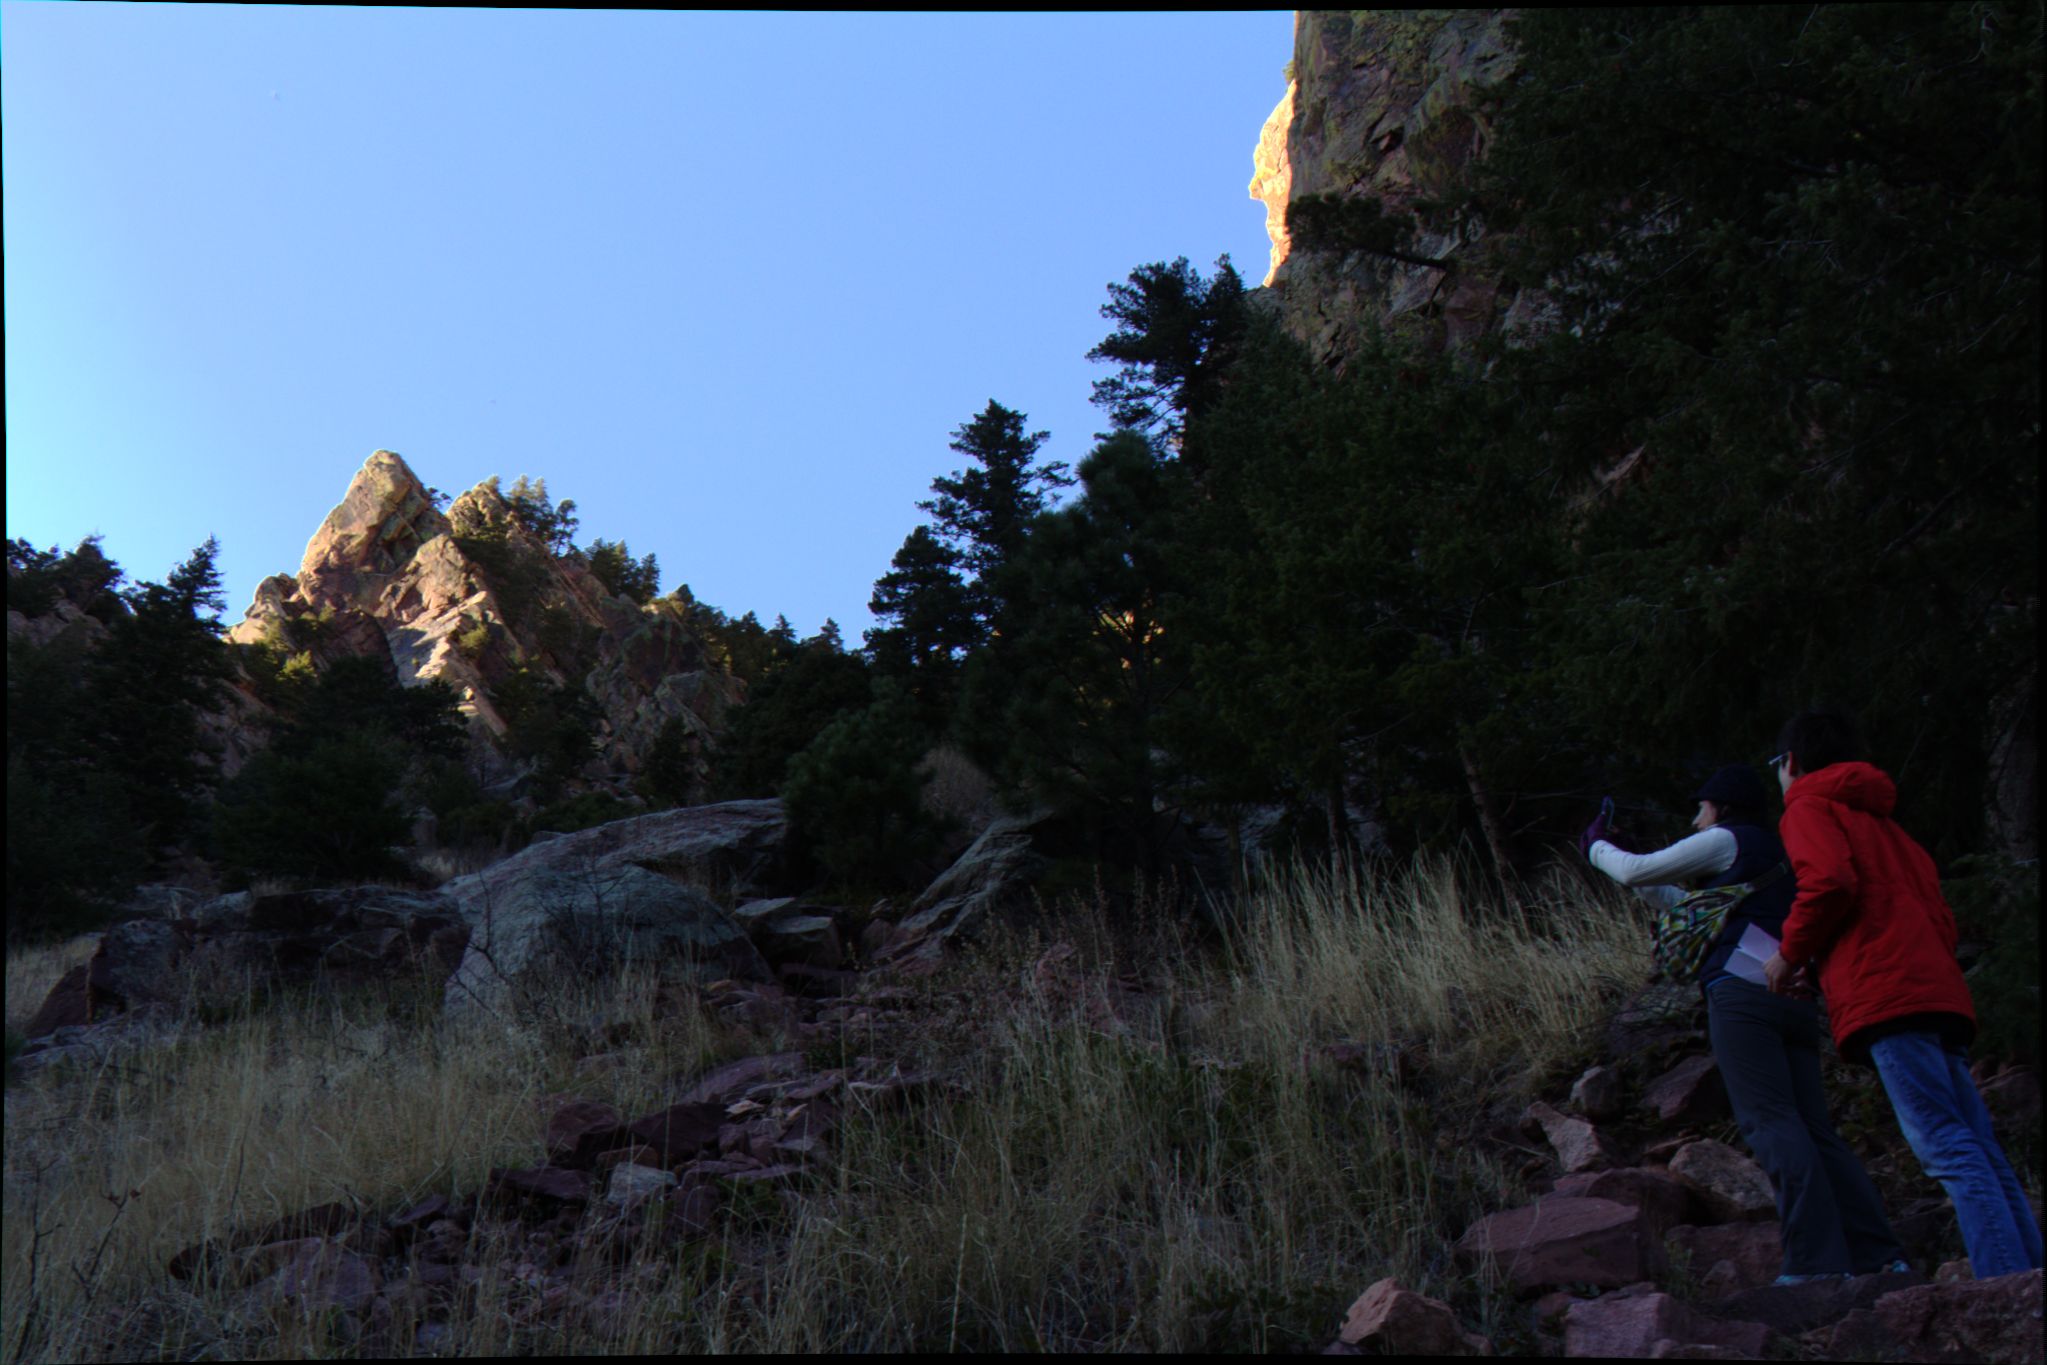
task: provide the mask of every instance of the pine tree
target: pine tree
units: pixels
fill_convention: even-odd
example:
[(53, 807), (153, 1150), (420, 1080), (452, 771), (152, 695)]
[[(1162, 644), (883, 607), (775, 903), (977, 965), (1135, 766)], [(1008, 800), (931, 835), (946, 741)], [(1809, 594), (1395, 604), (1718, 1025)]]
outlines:
[(1183, 257), (1133, 269), (1126, 283), (1109, 285), (1110, 300), (1099, 311), (1121, 326), (1086, 355), (1089, 360), (1121, 363), (1115, 376), (1095, 382), (1093, 402), (1109, 412), (1116, 427), (1153, 435), (1169, 450), (1177, 445), (1186, 420), (1205, 413), (1221, 395), (1226, 373), (1235, 360), (1247, 325), (1242, 281), (1226, 255), (1217, 260), (1214, 275), (1206, 280)]
[(100, 770), (114, 775), (127, 794), (127, 807), (144, 830), (152, 854), (179, 840), (190, 826), (198, 802), (215, 778), (200, 718), (221, 707), (231, 664), (216, 613), (224, 607), (217, 568), (218, 541), (210, 538), (160, 584), (146, 581), (122, 595), (129, 611), (112, 622), (107, 640), (93, 655), (85, 676), (91, 714), (90, 761)]

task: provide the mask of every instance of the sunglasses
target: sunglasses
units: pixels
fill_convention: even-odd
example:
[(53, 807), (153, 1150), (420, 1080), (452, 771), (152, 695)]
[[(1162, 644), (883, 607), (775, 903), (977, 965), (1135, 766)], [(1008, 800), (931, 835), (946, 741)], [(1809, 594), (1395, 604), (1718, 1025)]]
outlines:
[(1768, 760), (1768, 765), (1773, 769), (1779, 769), (1786, 763), (1791, 756), (1791, 751), (1786, 751)]

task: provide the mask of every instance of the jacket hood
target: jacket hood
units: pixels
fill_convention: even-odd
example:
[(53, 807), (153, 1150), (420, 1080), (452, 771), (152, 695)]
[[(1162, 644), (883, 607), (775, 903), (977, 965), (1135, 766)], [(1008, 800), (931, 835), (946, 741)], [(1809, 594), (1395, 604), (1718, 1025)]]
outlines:
[(1897, 793), (1893, 778), (1867, 762), (1846, 762), (1831, 765), (1796, 778), (1786, 795), (1786, 803), (1812, 796), (1835, 801), (1880, 817), (1889, 817), (1895, 808)]

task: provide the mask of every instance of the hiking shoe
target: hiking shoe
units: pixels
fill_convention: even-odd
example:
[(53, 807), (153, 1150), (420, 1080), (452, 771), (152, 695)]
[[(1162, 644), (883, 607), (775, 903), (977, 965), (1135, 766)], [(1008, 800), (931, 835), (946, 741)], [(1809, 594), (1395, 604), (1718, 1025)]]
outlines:
[(1908, 1262), (1902, 1259), (1897, 1259), (1873, 1272), (1879, 1274), (1906, 1274), (1912, 1272), (1912, 1268)]
[(1781, 1274), (1773, 1282), (1773, 1286), (1788, 1286), (1820, 1281), (1843, 1280), (1853, 1278), (1849, 1272), (1831, 1272), (1827, 1273), (1803, 1274)]

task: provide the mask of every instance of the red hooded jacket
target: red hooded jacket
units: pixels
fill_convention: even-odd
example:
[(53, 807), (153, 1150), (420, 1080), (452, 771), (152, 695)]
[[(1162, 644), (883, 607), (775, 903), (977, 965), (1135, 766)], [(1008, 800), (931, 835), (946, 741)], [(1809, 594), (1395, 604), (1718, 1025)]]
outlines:
[(1867, 1044), (1883, 1033), (1879, 1026), (1922, 1015), (1934, 1018), (1913, 1021), (1962, 1041), (1974, 1036), (1974, 1007), (1955, 953), (1957, 931), (1953, 914), (1942, 896), (1932, 857), (1890, 817), (1897, 799), (1893, 779), (1869, 763), (1837, 763), (1797, 777), (1787, 789), (1780, 833), (1796, 877), (1797, 895), (1785, 921), (1779, 952), (1793, 966), (1815, 961), (1836, 1044), (1850, 1060), (1867, 1061)]

